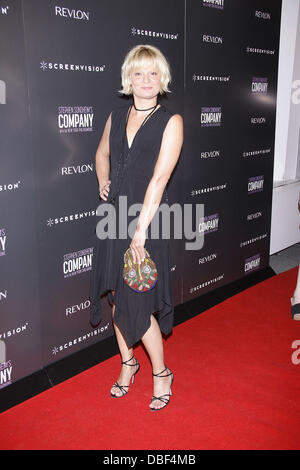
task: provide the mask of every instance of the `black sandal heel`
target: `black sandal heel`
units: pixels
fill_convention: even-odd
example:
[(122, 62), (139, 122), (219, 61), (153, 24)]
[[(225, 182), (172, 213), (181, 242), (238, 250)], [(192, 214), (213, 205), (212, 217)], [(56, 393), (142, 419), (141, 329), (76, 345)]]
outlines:
[[(152, 373), (153, 376), (160, 377), (165, 377), (172, 376), (171, 381), (169, 394), (165, 394), (158, 397), (154, 396), (152, 398), (151, 403), (156, 400), (159, 400), (163, 402), (164, 404), (165, 405), (159, 408), (154, 408), (150, 406), (150, 410), (153, 411), (158, 411), (164, 408), (167, 406), (170, 400), (170, 396), (172, 396), (172, 391), (171, 389), (174, 378), (174, 376), (171, 370), (167, 367), (164, 370), (157, 374), (154, 374)], [(164, 375), (160, 375), (168, 369), (171, 372), (169, 373)]]
[[(120, 392), (121, 390), (122, 395), (116, 395), (111, 392), (111, 397), (116, 398), (121, 398), (127, 394), (129, 390), (129, 386), (117, 384), (119, 383), (117, 382), (116, 381), (112, 388), (114, 387), (119, 388)], [(134, 366), (138, 366), (137, 369), (133, 375), (131, 379), (132, 385), (134, 382), (134, 380), (135, 376), (139, 370), (140, 369), (140, 365), (137, 359), (135, 357), (135, 363), (133, 364), (128, 364), (128, 362), (132, 360), (134, 358), (134, 354), (129, 360), (121, 362), (122, 366), (123, 364), (125, 365), (133, 367)], [(127, 391), (126, 389), (127, 387)]]

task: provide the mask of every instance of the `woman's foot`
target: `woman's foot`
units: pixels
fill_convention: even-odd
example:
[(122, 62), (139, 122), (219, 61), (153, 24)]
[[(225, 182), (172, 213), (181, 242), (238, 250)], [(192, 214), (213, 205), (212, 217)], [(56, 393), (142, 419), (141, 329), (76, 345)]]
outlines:
[(168, 403), (172, 394), (171, 388), (174, 376), (171, 370), (167, 367), (157, 374), (153, 374), (154, 387), (153, 396), (150, 405), (149, 405), (151, 410), (158, 410), (166, 406)]
[(138, 371), (140, 367), (139, 363), (136, 358), (133, 356), (126, 361), (122, 361), (122, 367), (120, 375), (118, 379), (115, 383), (111, 389), (111, 396), (116, 397), (121, 397), (125, 395), (129, 391), (129, 387), (130, 381), (134, 382), (134, 376)]
[[(291, 300), (291, 305), (293, 306), (297, 304), (300, 304), (300, 299), (297, 295), (296, 297), (292, 297)], [(293, 319), (296, 320), (298, 320), (299, 322), (300, 318), (300, 313), (296, 313), (293, 315)]]

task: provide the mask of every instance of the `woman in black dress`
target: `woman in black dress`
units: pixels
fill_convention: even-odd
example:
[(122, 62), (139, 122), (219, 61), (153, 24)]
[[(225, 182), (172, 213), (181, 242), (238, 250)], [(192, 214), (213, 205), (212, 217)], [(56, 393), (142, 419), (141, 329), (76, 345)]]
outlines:
[[(114, 207), (116, 214), (117, 238), (101, 238), (97, 232), (96, 250), (93, 260), (90, 295), (91, 305), (91, 323), (95, 326), (101, 319), (101, 302), (100, 295), (107, 292), (110, 301), (113, 305), (112, 312), (114, 328), (122, 360), (122, 368), (118, 379), (111, 389), (111, 397), (121, 398), (128, 392), (130, 381), (134, 382), (134, 378), (140, 367), (133, 353), (133, 345), (141, 339), (151, 359), (154, 390), (149, 409), (155, 411), (161, 409), (167, 405), (172, 394), (171, 387), (174, 377), (172, 372), (165, 364), (162, 337), (161, 332), (168, 334), (172, 331), (174, 309), (170, 273), (169, 239), (163, 238), (160, 226), (158, 239), (151, 238), (150, 224), (161, 203), (168, 204), (166, 186), (179, 158), (183, 142), (183, 120), (181, 115), (172, 113), (158, 101), (158, 96), (169, 91), (168, 86), (171, 80), (169, 64), (159, 49), (149, 45), (138, 45), (128, 52), (122, 66), (122, 94), (132, 95), (132, 102), (114, 109), (108, 117), (96, 154), (96, 167), (101, 203), (109, 203), (115, 194)], [(129, 246), (135, 264), (145, 259), (145, 247), (156, 264), (158, 273), (158, 281), (152, 289), (142, 293), (130, 289), (122, 277), (124, 262), (123, 255)], [(126, 196), (127, 208), (136, 203), (142, 204), (133, 237), (118, 237), (119, 214), (124, 216), (124, 207), (121, 209), (119, 196)], [(126, 219), (130, 221), (129, 213)]]

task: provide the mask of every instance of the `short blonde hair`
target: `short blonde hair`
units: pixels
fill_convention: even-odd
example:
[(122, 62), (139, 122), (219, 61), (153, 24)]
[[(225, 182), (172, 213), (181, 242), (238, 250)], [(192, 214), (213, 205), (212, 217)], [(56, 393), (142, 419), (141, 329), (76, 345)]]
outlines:
[(130, 82), (130, 73), (136, 68), (147, 64), (151, 61), (153, 61), (155, 66), (157, 66), (161, 74), (160, 91), (161, 95), (166, 92), (172, 93), (167, 86), (171, 83), (171, 75), (170, 66), (167, 59), (159, 49), (150, 45), (137, 45), (128, 52), (125, 57), (121, 70), (122, 88), (119, 92), (128, 95), (132, 94), (132, 86)]

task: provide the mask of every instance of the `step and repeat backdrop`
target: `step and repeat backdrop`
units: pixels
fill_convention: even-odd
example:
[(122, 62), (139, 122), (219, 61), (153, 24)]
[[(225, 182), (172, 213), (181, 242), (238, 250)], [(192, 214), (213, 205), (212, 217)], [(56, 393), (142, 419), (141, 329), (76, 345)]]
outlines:
[(117, 92), (121, 88), (120, 71), (126, 52), (137, 44), (151, 44), (160, 48), (170, 62), (172, 74), (171, 93), (162, 99), (163, 104), (184, 117), (185, 139), (180, 159), (168, 188), (169, 203), (203, 205), (204, 211), (198, 219), (195, 211), (193, 229), (204, 238), (203, 247), (196, 249), (186, 249), (186, 239), (171, 239), (171, 271), (175, 306), (185, 302), (267, 266), (269, 252), (277, 77), (281, 0), (152, 0), (151, 4), (142, 0), (66, 0), (62, 2), (26, 0), (0, 1), (0, 7), (0, 270), (0, 389), (37, 370), (114, 334), (111, 319), (111, 309), (105, 296), (103, 300), (103, 321), (94, 329), (89, 322), (89, 285), (95, 245), (96, 209), (100, 202), (95, 167), (95, 154), (106, 121), (112, 109), (127, 104), (127, 99)]
[(281, 11), (281, 2), (258, 0), (210, 1), (186, 1), (186, 63), (184, 106), (185, 137), (184, 154), (184, 203), (204, 203), (205, 212), (197, 228), (204, 233), (204, 247), (198, 252), (184, 251), (183, 286), (183, 302), (207, 292), (269, 265), (270, 226), (272, 198), (278, 55)]

